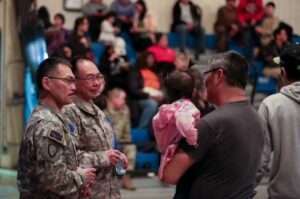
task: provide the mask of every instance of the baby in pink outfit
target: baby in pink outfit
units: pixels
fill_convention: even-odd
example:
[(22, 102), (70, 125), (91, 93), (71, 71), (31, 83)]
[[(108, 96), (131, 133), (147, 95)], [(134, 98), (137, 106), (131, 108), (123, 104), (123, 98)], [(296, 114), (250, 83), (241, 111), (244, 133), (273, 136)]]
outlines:
[(159, 150), (162, 154), (159, 175), (160, 179), (163, 180), (164, 169), (174, 156), (178, 145), (181, 139), (186, 139), (187, 143), (196, 148), (198, 141), (198, 132), (195, 126), (200, 119), (200, 111), (194, 104), (191, 99), (197, 103), (195, 99), (197, 95), (199, 82), (203, 82), (196, 75), (196, 73), (191, 71), (175, 71), (168, 75), (165, 81), (165, 86), (167, 91), (167, 95), (171, 103), (160, 106), (158, 113), (153, 117), (153, 126), (154, 134), (157, 144)]
[(153, 119), (153, 125), (154, 133), (157, 143), (159, 150), (162, 154), (161, 163), (159, 171), (159, 176), (161, 180), (163, 177), (163, 171), (166, 164), (171, 160), (174, 155), (177, 148), (177, 144), (182, 138), (186, 139), (187, 143), (193, 146), (197, 146), (197, 130), (195, 127), (196, 122), (200, 119), (200, 112), (190, 100), (186, 99), (180, 99), (171, 104), (162, 105), (157, 113)]

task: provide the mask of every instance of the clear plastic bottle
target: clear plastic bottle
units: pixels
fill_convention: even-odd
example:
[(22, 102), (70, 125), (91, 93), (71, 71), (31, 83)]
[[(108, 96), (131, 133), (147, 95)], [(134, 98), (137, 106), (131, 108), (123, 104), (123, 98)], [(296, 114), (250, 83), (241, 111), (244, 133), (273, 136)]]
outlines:
[(115, 166), (116, 171), (117, 175), (122, 176), (126, 174), (126, 168), (125, 170), (123, 161), (120, 160), (120, 162), (119, 160)]

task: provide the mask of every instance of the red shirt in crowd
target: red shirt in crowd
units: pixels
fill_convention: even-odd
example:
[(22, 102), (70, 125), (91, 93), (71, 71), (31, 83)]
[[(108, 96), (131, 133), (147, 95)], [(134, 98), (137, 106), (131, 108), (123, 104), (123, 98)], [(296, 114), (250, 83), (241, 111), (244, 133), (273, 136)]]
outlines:
[(264, 14), (263, 0), (241, 0), (239, 1), (238, 10), (238, 19), (241, 24), (246, 24), (251, 23), (252, 20), (256, 21), (254, 22), (256, 23), (260, 21), (263, 18)]
[(149, 48), (148, 47), (148, 52), (152, 53), (156, 62), (161, 62), (174, 63), (176, 57), (176, 53), (173, 49), (165, 47), (163, 47), (158, 45), (154, 45)]

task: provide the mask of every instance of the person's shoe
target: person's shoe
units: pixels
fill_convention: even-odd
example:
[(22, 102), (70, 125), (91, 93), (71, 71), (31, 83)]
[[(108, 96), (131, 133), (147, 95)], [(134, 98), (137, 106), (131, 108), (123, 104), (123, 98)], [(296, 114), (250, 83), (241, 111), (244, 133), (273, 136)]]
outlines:
[(127, 190), (134, 191), (136, 190), (136, 188), (133, 184), (131, 177), (128, 175), (126, 175), (122, 177), (122, 188)]

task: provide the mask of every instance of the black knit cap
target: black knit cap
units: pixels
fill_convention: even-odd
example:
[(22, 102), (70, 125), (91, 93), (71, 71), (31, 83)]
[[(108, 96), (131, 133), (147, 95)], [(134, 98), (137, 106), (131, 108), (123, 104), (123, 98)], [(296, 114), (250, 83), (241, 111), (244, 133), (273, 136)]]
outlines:
[(284, 49), (280, 55), (280, 62), (282, 67), (284, 67), (287, 73), (288, 77), (289, 78), (293, 80), (300, 80), (300, 44), (291, 44)]

